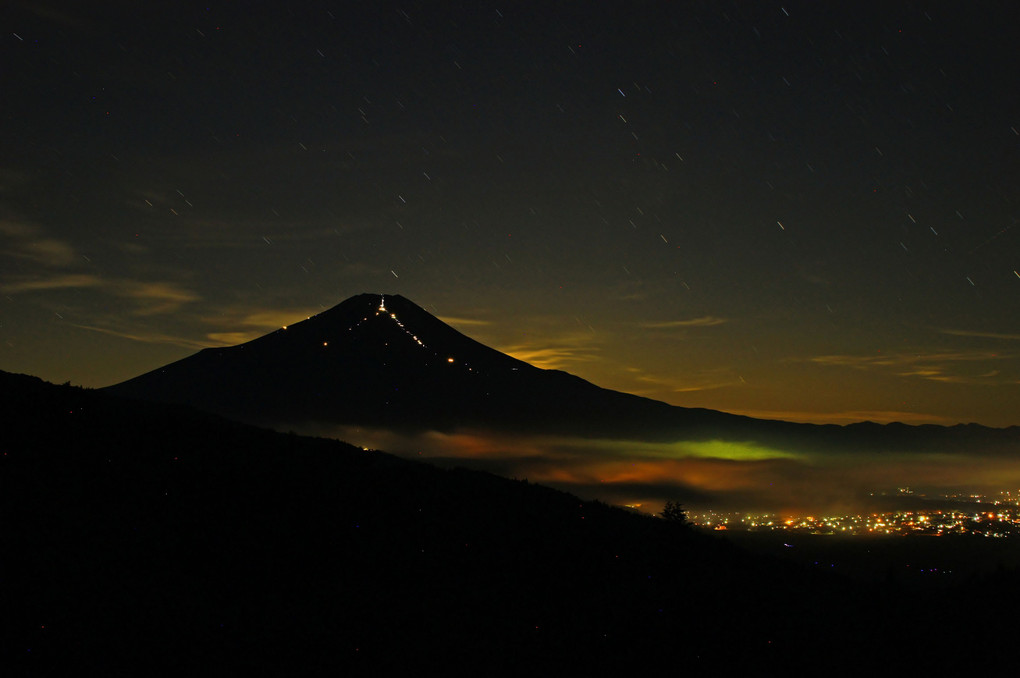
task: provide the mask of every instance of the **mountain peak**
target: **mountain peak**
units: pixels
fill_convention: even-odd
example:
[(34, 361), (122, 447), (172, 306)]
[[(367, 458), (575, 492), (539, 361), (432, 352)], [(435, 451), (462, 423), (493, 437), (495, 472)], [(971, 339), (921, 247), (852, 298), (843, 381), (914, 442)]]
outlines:
[[(645, 440), (735, 440), (788, 447), (857, 449), (875, 445), (877, 440), (900, 449), (950, 447), (971, 433), (944, 434), (941, 428), (901, 432), (894, 428), (816, 426), (757, 420), (710, 410), (684, 408), (602, 388), (562, 371), (540, 369), (488, 347), (462, 334), (403, 296), (376, 293), (356, 295), (326, 311), (238, 346), (208, 349), (107, 389), (117, 394), (133, 398), (185, 404), (250, 423), (300, 431), (306, 423), (321, 431), (335, 425), (371, 426), (391, 429), (448, 431), (463, 428), (522, 433), (545, 433)], [(990, 433), (988, 447), (1014, 443), (1017, 432)]]
[(206, 349), (184, 359), (108, 388), (117, 394), (142, 399), (184, 403), (249, 422), (277, 426), (309, 422), (450, 430), (462, 426), (517, 429), (606, 431), (640, 409), (643, 421), (675, 408), (635, 396), (608, 391), (566, 373), (540, 369), (488, 347), (460, 333), (402, 295), (358, 294), (323, 312), (238, 346)]
[(454, 332), (423, 309), (400, 295), (358, 294), (327, 310), (292, 324), (285, 325), (271, 333), (237, 346), (205, 349), (214, 353), (232, 353), (237, 349), (254, 350), (264, 354), (263, 359), (275, 360), (284, 357), (288, 350), (296, 346), (332, 348), (379, 339), (387, 347), (392, 340), (401, 343), (406, 337), (423, 349), (425, 345), (403, 320), (413, 320), (415, 325), (435, 328), (439, 324), (448, 332)]
[(270, 359), (275, 360), (284, 357), (295, 342), (334, 350), (321, 356), (321, 360), (332, 361), (335, 354), (348, 352), (347, 358), (368, 352), (386, 364), (392, 363), (412, 367), (412, 363), (443, 361), (450, 362), (454, 354), (471, 354), (477, 364), (488, 364), (497, 359), (514, 360), (468, 338), (403, 296), (394, 294), (358, 294), (321, 313), (250, 342), (252, 346), (264, 344), (275, 353)]

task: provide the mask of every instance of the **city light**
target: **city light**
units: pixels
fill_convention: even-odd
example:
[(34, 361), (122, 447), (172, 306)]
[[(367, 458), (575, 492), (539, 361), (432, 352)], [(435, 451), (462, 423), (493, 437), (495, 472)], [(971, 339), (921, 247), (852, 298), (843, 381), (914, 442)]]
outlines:
[[(945, 495), (935, 498), (943, 508), (925, 508), (845, 515), (789, 517), (766, 513), (758, 514), (716, 512), (690, 513), (688, 519), (694, 525), (717, 530), (778, 531), (820, 535), (907, 535), (930, 536), (970, 535), (997, 538), (1020, 536), (1020, 491), (1004, 491), (996, 498), (973, 494), (963, 495)], [(996, 505), (997, 511), (987, 511), (987, 504)], [(959, 508), (945, 508), (946, 504), (959, 503)], [(899, 494), (914, 494), (901, 489)]]

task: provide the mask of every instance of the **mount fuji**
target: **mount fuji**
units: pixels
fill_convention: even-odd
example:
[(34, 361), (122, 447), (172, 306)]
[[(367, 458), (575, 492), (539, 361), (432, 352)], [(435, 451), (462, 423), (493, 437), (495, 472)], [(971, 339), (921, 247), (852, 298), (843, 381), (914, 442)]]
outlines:
[(471, 428), (500, 431), (656, 441), (677, 440), (738, 440), (793, 449), (862, 448), (945, 450), (1015, 446), (1020, 440), (1020, 428), (994, 429), (969, 424), (950, 427), (888, 424), (815, 425), (756, 419), (706, 409), (686, 408), (602, 388), (563, 371), (541, 369), (485, 346), (459, 332), (401, 295), (359, 294), (326, 311), (243, 344), (202, 350), (191, 356), (105, 389), (113, 394), (137, 399), (186, 404), (241, 421), (279, 428), (307, 423), (376, 427), (407, 432)]
[(139, 399), (188, 404), (235, 419), (259, 424), (306, 421), (378, 426), (409, 430), (421, 429), (446, 430), (468, 426), (607, 435), (631, 433), (630, 428), (674, 417), (679, 409), (660, 402), (604, 389), (562, 371), (541, 369), (491, 349), (457, 331), (400, 295), (360, 294), (324, 312), (251, 341), (231, 347), (212, 348), (105, 389), (116, 394)]

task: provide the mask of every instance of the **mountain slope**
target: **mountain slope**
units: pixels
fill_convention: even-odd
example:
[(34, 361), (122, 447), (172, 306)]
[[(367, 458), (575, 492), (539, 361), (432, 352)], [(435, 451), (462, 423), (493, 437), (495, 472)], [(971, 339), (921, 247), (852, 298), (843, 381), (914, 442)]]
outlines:
[(613, 429), (613, 418), (622, 421), (666, 416), (674, 409), (658, 402), (602, 389), (571, 375), (559, 371), (542, 370), (490, 349), (454, 330), (403, 297), (362, 294), (323, 313), (239, 346), (203, 350), (185, 359), (107, 389), (124, 396), (190, 404), (247, 421), (297, 421), (308, 420), (414, 428), (448, 429), (459, 426), (497, 426), (563, 430), (591, 427), (595, 433)]
[[(131, 401), (0, 372), (0, 407), (6, 413), (0, 454), (2, 555), (0, 661), (12, 675), (65, 675), (86, 666), (105, 675), (173, 675), (221, 669), (231, 674), (405, 675), (442, 671), (447, 675), (518, 675), (527, 671), (604, 676), (663, 667), (689, 675), (801, 673), (824, 666), (830, 675), (863, 670), (895, 647), (888, 664), (913, 669), (962, 659), (975, 670), (973, 647), (987, 635), (983, 625), (958, 626), (964, 614), (980, 618), (993, 607), (1016, 604), (1010, 587), (995, 595), (962, 589), (958, 597), (913, 596), (901, 590), (861, 586), (820, 572), (749, 556), (723, 543), (664, 521), (615, 509), (535, 485), (464, 470), (448, 471), (335, 442), (256, 429), (183, 407)], [(926, 641), (941, 627), (954, 627), (954, 643), (932, 655)]]
[(540, 369), (493, 350), (461, 334), (400, 295), (361, 294), (308, 319), (238, 346), (209, 349), (106, 389), (113, 394), (135, 398), (188, 404), (246, 422), (285, 427), (310, 422), (382, 427), (397, 430), (449, 430), (464, 428), (651, 440), (718, 440), (751, 441), (764, 445), (815, 450), (827, 448), (956, 451), (968, 447), (1013, 450), (1020, 441), (1020, 429), (859, 424), (847, 426), (797, 424), (755, 419), (708, 410), (676, 407), (649, 399), (604, 389), (561, 371)]

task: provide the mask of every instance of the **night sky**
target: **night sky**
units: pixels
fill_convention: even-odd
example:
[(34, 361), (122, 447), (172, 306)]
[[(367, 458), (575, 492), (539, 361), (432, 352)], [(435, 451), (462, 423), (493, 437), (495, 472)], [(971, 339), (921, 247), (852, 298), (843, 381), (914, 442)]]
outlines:
[(680, 404), (796, 421), (1020, 424), (1020, 171), (1020, 77), (1013, 3), (800, 2), (109, 2), (67, 3), (6, 0), (0, 16), (0, 369), (89, 386), (110, 385), (207, 347), (240, 343), (366, 292), (403, 294), (469, 336), (537, 366), (564, 369), (603, 386)]

